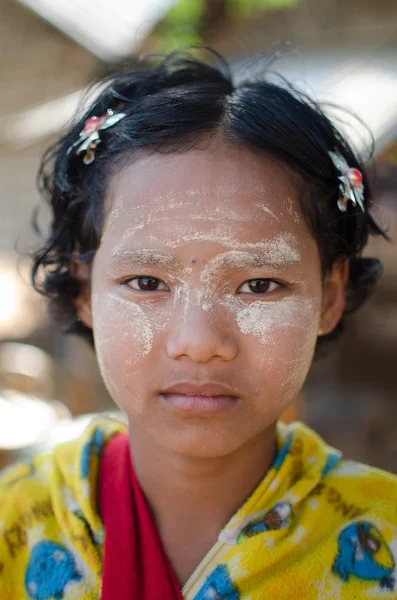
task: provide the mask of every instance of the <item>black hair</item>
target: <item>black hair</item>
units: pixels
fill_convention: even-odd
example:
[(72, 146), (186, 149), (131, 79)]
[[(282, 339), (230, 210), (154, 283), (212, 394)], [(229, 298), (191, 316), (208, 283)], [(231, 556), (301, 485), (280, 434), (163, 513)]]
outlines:
[[(48, 149), (42, 161), (39, 173), (39, 188), (52, 210), (51, 230), (44, 246), (33, 255), (32, 280), (35, 289), (48, 297), (50, 316), (62, 326), (65, 333), (74, 333), (84, 337), (94, 346), (92, 330), (78, 320), (74, 303), (82, 288), (71, 269), (72, 259), (78, 254), (80, 260), (90, 264), (99, 245), (103, 215), (103, 200), (110, 175), (125, 158), (137, 151), (182, 152), (214, 133), (221, 133), (225, 139), (264, 153), (290, 168), (298, 176), (301, 208), (310, 229), (317, 240), (324, 275), (338, 261), (350, 260), (344, 315), (356, 309), (364, 302), (382, 272), (381, 261), (360, 256), (370, 234), (387, 236), (370, 215), (371, 195), (367, 174), (355, 153), (317, 103), (295, 89), (282, 78), (276, 82), (269, 71), (258, 77), (248, 77), (236, 85), (227, 62), (215, 51), (210, 51), (211, 60), (198, 59), (185, 51), (179, 51), (161, 59), (150, 57), (102, 78), (102, 90), (81, 117), (57, 143)], [(108, 109), (121, 110), (128, 115), (115, 125), (100, 132), (101, 143), (97, 147), (94, 161), (87, 165), (71, 146), (76, 143), (87, 119), (104, 114)], [(363, 175), (365, 212), (350, 202), (344, 214), (338, 208), (340, 173), (329, 156), (329, 151), (340, 153), (350, 167), (358, 168)], [(318, 346), (338, 336), (343, 328), (344, 316), (331, 334), (319, 337)], [(41, 283), (38, 276), (41, 268), (45, 271)]]

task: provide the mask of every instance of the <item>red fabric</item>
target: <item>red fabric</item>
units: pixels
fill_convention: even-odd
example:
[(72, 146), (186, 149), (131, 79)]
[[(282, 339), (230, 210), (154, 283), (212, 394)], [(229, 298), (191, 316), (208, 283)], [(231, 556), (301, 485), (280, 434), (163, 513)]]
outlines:
[(154, 521), (133, 470), (127, 434), (121, 433), (113, 437), (105, 447), (101, 460), (99, 479), (99, 498), (100, 512), (105, 526), (104, 559), (101, 600), (183, 600), (178, 581), (163, 547)]

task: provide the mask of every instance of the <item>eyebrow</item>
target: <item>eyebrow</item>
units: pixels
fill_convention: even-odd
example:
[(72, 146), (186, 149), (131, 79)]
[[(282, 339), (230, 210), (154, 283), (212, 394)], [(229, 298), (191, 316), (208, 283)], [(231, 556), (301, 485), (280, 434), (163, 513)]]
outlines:
[[(219, 258), (224, 267), (231, 267), (237, 271), (243, 270), (251, 268), (258, 269), (266, 269), (270, 267), (278, 266), (279, 267), (283, 265), (287, 267), (297, 262), (296, 259), (288, 260), (281, 253), (275, 252), (266, 252), (260, 251), (250, 255), (246, 252), (234, 251), (229, 251)], [(180, 261), (172, 256), (161, 254), (152, 250), (146, 249), (115, 250), (111, 256), (111, 265), (116, 267), (119, 266), (130, 266), (131, 264), (150, 267), (163, 267), (180, 266)]]
[(258, 255), (251, 256), (247, 256), (243, 258), (241, 257), (234, 259), (231, 257), (226, 257), (222, 262), (228, 266), (232, 267), (237, 270), (242, 270), (250, 268), (255, 268), (259, 269), (274, 266), (274, 261), (273, 263), (265, 257)]
[(273, 252), (271, 253), (259, 251), (254, 254), (250, 254), (246, 252), (236, 251), (231, 251), (219, 257), (219, 263), (224, 267), (232, 268), (237, 271), (249, 269), (264, 269), (285, 267), (286, 268), (296, 265), (297, 260), (293, 257), (287, 257), (281, 253)]
[(142, 249), (137, 249), (135, 250), (118, 250), (112, 253), (111, 258), (111, 264), (115, 265), (130, 264), (135, 264), (147, 266), (169, 266), (173, 265), (177, 262), (176, 259), (168, 255), (164, 255), (150, 250)]

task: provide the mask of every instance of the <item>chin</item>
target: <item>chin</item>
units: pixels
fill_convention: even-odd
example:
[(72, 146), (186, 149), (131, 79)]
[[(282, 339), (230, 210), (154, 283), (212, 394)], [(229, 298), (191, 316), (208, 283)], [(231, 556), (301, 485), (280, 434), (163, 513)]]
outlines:
[(195, 427), (185, 431), (163, 436), (158, 441), (161, 445), (169, 451), (177, 455), (197, 459), (211, 459), (220, 458), (231, 454), (247, 443), (250, 438), (245, 439), (243, 436), (237, 436), (235, 432), (223, 430), (221, 433), (217, 427), (212, 432), (210, 427)]

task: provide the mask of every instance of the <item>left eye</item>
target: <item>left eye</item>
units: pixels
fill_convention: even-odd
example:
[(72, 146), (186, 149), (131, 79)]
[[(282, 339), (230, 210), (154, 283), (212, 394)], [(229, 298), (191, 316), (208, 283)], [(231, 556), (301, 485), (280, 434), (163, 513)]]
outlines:
[(168, 290), (168, 288), (164, 282), (156, 278), (150, 277), (135, 277), (123, 283), (127, 284), (133, 289), (139, 291), (149, 291)]
[(273, 291), (279, 287), (279, 284), (269, 279), (254, 279), (249, 281), (242, 284), (238, 290), (240, 292), (247, 293), (262, 294), (267, 293)]

